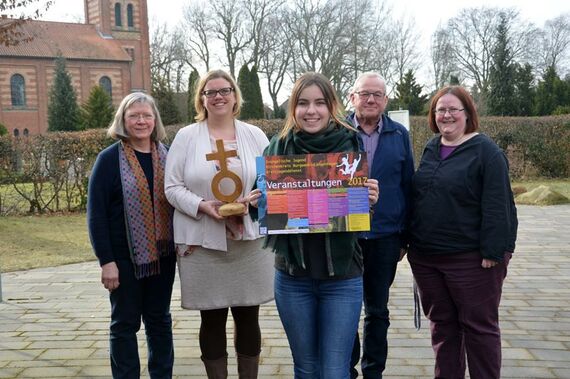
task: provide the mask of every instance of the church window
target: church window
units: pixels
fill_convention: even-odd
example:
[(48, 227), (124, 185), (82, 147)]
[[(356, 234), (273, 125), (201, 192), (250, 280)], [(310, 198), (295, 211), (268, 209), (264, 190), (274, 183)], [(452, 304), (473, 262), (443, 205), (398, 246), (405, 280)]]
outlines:
[(25, 86), (25, 81), (23, 76), (19, 74), (13, 74), (10, 80), (11, 90), (11, 96), (12, 106), (22, 107), (26, 105)]
[(119, 3), (115, 3), (115, 26), (120, 27), (122, 26), (122, 19), (121, 4)]
[(127, 7), (127, 23), (129, 28), (133, 28), (134, 26), (133, 6), (132, 4), (128, 4)]
[(99, 85), (109, 96), (112, 100), (112, 83), (110, 78), (106, 76), (102, 76), (99, 80)]

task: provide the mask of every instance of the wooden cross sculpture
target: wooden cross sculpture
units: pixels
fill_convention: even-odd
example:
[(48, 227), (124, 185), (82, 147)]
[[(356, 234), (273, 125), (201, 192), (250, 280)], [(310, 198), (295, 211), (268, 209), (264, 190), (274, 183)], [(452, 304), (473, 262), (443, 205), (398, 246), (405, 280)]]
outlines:
[[(226, 150), (222, 139), (216, 140), (217, 152), (206, 154), (206, 161), (218, 160), (220, 164), (220, 170), (214, 177), (211, 186), (212, 191), (216, 199), (229, 203), (233, 202), (239, 197), (242, 192), (243, 186), (239, 176), (227, 168), (227, 158), (238, 156), (236, 150)], [(245, 210), (245, 204), (238, 203), (240, 206), (238, 211), (236, 207), (237, 204), (226, 204), (221, 206), (219, 210), (220, 214), (224, 216), (234, 214), (242, 214)], [(227, 178), (233, 181), (235, 186), (234, 190), (231, 194), (227, 195), (222, 192), (219, 187), (220, 181), (225, 178)], [(235, 210), (230, 211), (231, 207)]]

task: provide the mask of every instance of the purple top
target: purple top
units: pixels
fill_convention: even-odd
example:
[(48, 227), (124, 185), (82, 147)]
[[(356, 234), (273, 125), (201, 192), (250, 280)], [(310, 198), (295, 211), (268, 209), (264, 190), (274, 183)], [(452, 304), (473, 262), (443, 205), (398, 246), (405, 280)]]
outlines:
[(440, 157), (443, 161), (444, 160), (459, 146), (447, 146), (442, 144), (441, 146), (440, 144)]

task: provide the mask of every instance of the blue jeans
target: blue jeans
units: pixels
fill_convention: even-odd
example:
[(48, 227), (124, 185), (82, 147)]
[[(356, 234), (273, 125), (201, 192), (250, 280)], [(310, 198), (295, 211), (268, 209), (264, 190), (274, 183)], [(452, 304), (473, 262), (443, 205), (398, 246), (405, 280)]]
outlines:
[[(387, 333), (390, 323), (388, 305), (390, 287), (394, 280), (400, 253), (400, 235), (392, 235), (384, 238), (366, 239), (358, 239), (363, 252), (364, 266), (363, 283), (364, 287), (364, 303), (365, 313), (363, 331), (363, 352), (361, 364), (363, 378), (370, 378), (381, 379), (385, 368), (388, 351)], [(351, 363), (351, 377), (356, 379), (357, 373), (355, 369), (360, 353), (360, 344), (358, 335), (356, 335)]]
[(275, 282), (275, 299), (280, 318), (283, 324), (293, 356), (295, 379), (348, 379), (351, 352), (357, 330), (362, 303), (362, 277), (348, 279), (332, 280), (316, 280), (306, 277), (293, 277), (276, 269)]
[(161, 274), (137, 280), (134, 275), (133, 263), (129, 260), (116, 261), (119, 271), (120, 286), (110, 294), (111, 308), (110, 347), (110, 354), (112, 374), (114, 379), (140, 379), (140, 364), (138, 351), (137, 334), (141, 325), (141, 318), (144, 323), (148, 349), (148, 370), (151, 379), (170, 379), (172, 375), (174, 356), (172, 329), (172, 321), (170, 311), (170, 304), (175, 272), (176, 261), (174, 257), (161, 258)]

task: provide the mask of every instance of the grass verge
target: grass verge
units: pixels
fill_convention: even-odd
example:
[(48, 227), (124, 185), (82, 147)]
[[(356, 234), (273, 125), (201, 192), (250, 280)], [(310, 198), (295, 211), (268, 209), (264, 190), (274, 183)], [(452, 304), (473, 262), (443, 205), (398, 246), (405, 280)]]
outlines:
[[(48, 216), (0, 216), (0, 271), (5, 272), (23, 270), (42, 267), (48, 267), (94, 260), (95, 258), (90, 245), (86, 224), (86, 217), (84, 213), (77, 214), (60, 214)], [(527, 191), (533, 189), (540, 185), (546, 185), (570, 199), (570, 179), (559, 180), (536, 180), (513, 183), (513, 187), (522, 185)]]
[(2, 242), (0, 244), (0, 271), (5, 272), (32, 269), (31, 268), (56, 266), (65, 264), (82, 262), (95, 259), (89, 242), (86, 224), (86, 217), (84, 213), (72, 214), (45, 216), (8, 216), (0, 217), (0, 233)]

